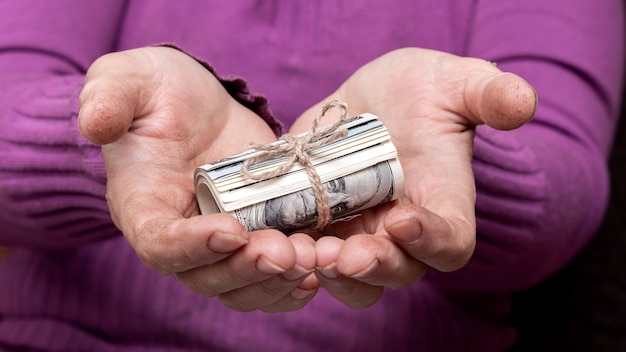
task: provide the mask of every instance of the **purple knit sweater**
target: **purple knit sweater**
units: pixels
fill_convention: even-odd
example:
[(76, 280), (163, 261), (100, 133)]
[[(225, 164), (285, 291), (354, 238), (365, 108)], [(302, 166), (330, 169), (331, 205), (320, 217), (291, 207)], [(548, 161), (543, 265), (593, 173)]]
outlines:
[[(346, 1), (230, 0), (182, 1), (154, 0), (60, 1), (4, 0), (0, 4), (0, 243), (11, 248), (11, 254), (0, 261), (0, 348), (74, 351), (252, 351), (503, 351), (513, 343), (517, 332), (507, 322), (510, 293), (533, 285), (560, 268), (591, 238), (602, 216), (609, 190), (605, 160), (611, 143), (619, 101), (623, 56), (622, 0), (448, 0)], [(535, 120), (518, 130), (505, 133), (479, 126), (475, 144), (474, 168), (477, 182), (478, 241), (475, 256), (464, 269), (446, 274), (432, 271), (419, 283), (402, 290), (388, 291), (374, 307), (358, 311), (347, 308), (322, 291), (302, 310), (286, 314), (237, 313), (184, 288), (173, 277), (161, 276), (145, 268), (110, 220), (105, 199), (105, 172), (99, 148), (86, 141), (77, 131), (77, 97), (90, 62), (106, 52), (169, 42), (212, 64), (219, 74), (244, 76), (251, 91), (267, 96), (274, 115), (287, 126), (305, 109), (327, 96), (359, 66), (386, 52), (402, 46), (417, 46), (495, 61), (501, 69), (521, 75), (536, 88), (540, 100)]]

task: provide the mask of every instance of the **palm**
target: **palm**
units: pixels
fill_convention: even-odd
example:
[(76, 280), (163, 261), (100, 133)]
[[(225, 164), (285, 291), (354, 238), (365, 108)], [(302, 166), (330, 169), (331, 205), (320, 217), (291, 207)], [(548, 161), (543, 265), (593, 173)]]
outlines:
[(263, 120), (234, 100), (211, 73), (187, 55), (171, 48), (142, 48), (134, 50), (106, 55), (91, 65), (81, 97), (80, 128), (82, 133), (93, 142), (101, 144), (107, 170), (107, 198), (113, 219), (137, 254), (150, 268), (165, 274), (173, 274), (186, 286), (203, 295), (219, 297), (224, 304), (238, 310), (261, 309), (271, 311), (297, 310), (312, 298), (318, 286), (314, 276), (309, 275), (316, 261), (312, 239), (303, 235), (286, 237), (278, 231), (268, 230), (249, 233), (232, 216), (225, 214), (194, 216), (198, 213), (193, 191), (192, 173), (197, 166), (244, 150), (249, 142), (268, 143), (276, 139), (274, 134)]
[[(115, 54), (120, 61), (120, 55), (127, 55), (135, 61), (138, 53), (145, 70), (131, 75), (121, 71), (117, 76), (108, 73), (121, 68), (112, 68), (117, 61), (98, 65), (90, 73), (82, 98), (90, 102), (82, 108), (82, 116), (95, 116), (89, 111), (108, 102), (85, 96), (95, 89), (88, 84), (97, 85), (98, 91), (112, 91), (119, 85), (132, 85), (135, 79), (151, 83), (129, 102), (128, 108), (118, 112), (126, 117), (128, 125), (112, 131), (110, 136), (102, 134), (104, 121), (90, 121), (90, 128), (85, 131), (86, 135), (103, 144), (103, 153), (107, 167), (109, 183), (109, 192), (119, 196), (108, 200), (119, 204), (112, 204), (111, 209), (127, 209), (127, 204), (121, 203), (131, 201), (142, 206), (158, 206), (161, 212), (167, 210), (169, 216), (190, 216), (198, 213), (189, 176), (198, 165), (244, 150), (247, 143), (252, 140), (263, 142), (271, 141), (274, 137), (272, 132), (256, 115), (233, 100), (209, 72), (192, 59), (171, 49), (155, 48), (151, 51), (144, 49), (138, 52)], [(97, 76), (103, 71), (107, 71), (109, 81), (101, 79), (89, 82), (90, 76)], [(243, 124), (256, 126), (243, 132), (237, 127)], [(135, 230), (123, 228), (124, 233), (130, 233)], [(126, 81), (119, 81), (119, 77), (128, 77)]]
[[(455, 270), (464, 265), (472, 254), (475, 242), (475, 190), (471, 163), (474, 126), (483, 123), (502, 129), (512, 129), (529, 120), (534, 112), (536, 98), (532, 89), (517, 76), (501, 73), (496, 67), (485, 61), (458, 57), (438, 52), (418, 49), (407, 49), (392, 52), (364, 66), (345, 82), (330, 98), (347, 101), (351, 114), (369, 112), (378, 115), (387, 128), (397, 148), (405, 179), (405, 192), (398, 201), (363, 212), (362, 216), (348, 223), (337, 223), (325, 228), (324, 232), (342, 238), (321, 237), (317, 244), (318, 265), (322, 275), (346, 277), (355, 279), (326, 280), (322, 283), (341, 300), (349, 304), (354, 300), (354, 294), (345, 295), (345, 292), (362, 292), (361, 302), (372, 303), (382, 291), (379, 286), (400, 287), (416, 281), (426, 271), (426, 265), (442, 270)], [(291, 127), (294, 132), (304, 130), (310, 118), (320, 106), (315, 106)], [(358, 290), (347, 290), (345, 286), (358, 286)]]

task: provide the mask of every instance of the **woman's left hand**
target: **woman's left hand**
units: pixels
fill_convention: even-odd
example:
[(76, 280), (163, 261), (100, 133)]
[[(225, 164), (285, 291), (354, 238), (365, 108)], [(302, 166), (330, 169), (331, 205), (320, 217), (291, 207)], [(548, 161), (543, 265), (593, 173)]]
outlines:
[[(475, 204), (476, 194), (471, 164), (475, 126), (483, 123), (500, 130), (514, 129), (531, 120), (536, 109), (537, 99), (534, 89), (518, 76), (500, 71), (491, 63), (480, 59), (465, 58), (430, 50), (408, 48), (391, 52), (365, 65), (354, 74), (327, 100), (338, 99), (348, 103), (350, 116), (368, 112), (378, 115), (387, 128), (396, 147), (404, 173), (405, 191), (399, 200), (363, 212), (361, 216), (348, 222), (339, 222), (324, 228), (324, 233), (332, 236), (320, 236), (316, 241), (317, 275), (323, 287), (339, 300), (354, 308), (362, 308), (374, 304), (382, 294), (384, 287), (399, 288), (417, 282), (429, 267), (442, 271), (452, 271), (463, 267), (472, 255), (476, 243)], [(306, 132), (323, 102), (304, 113), (292, 127), (291, 133)], [(330, 123), (332, 113), (323, 122)]]

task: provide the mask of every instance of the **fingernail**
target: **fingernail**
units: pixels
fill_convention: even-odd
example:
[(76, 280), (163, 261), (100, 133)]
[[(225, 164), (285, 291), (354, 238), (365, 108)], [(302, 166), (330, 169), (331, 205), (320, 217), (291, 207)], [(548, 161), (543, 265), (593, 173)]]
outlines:
[(418, 241), (420, 239), (422, 232), (418, 222), (411, 220), (403, 220), (389, 226), (386, 230), (397, 240), (404, 243), (411, 244)]
[(376, 258), (374, 261), (363, 270), (350, 276), (351, 277), (357, 279), (364, 278), (368, 276), (380, 267), (380, 261)]
[(305, 299), (311, 296), (315, 291), (316, 290), (306, 290), (298, 288), (295, 288), (290, 294), (294, 299), (301, 300)]
[(260, 256), (256, 263), (256, 267), (259, 272), (266, 274), (273, 275), (283, 273), (287, 270), (286, 269), (279, 266), (263, 256)]
[(341, 275), (337, 270), (336, 265), (337, 264), (333, 263), (323, 267), (318, 267), (317, 270), (321, 275), (329, 279), (335, 279), (341, 276)]
[(247, 243), (247, 240), (239, 236), (225, 233), (215, 233), (211, 235), (208, 241), (208, 248), (217, 253), (228, 253), (233, 251), (239, 248)]
[(299, 265), (295, 265), (292, 269), (289, 270), (282, 274), (282, 275), (286, 280), (293, 281), (304, 279), (307, 276), (312, 272), (311, 270), (307, 270), (303, 267)]

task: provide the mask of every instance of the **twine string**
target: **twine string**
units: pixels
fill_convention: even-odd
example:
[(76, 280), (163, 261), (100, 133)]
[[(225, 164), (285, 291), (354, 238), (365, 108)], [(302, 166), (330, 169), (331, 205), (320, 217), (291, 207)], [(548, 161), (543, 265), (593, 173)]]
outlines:
[[(279, 138), (286, 143), (278, 144), (264, 144), (251, 143), (249, 147), (261, 152), (255, 156), (244, 161), (242, 171), (243, 176), (253, 180), (260, 181), (283, 175), (288, 172), (295, 163), (302, 165), (308, 176), (315, 198), (317, 213), (317, 222), (313, 229), (319, 230), (330, 223), (332, 219), (327, 196), (320, 177), (310, 159), (309, 152), (346, 136), (347, 128), (340, 128), (345, 121), (347, 114), (347, 104), (336, 99), (325, 104), (318, 113), (308, 133), (302, 135), (286, 134)], [(272, 170), (260, 173), (254, 173), (249, 169), (254, 165), (273, 158), (287, 157), (286, 161)], [(341, 109), (341, 115), (333, 124), (323, 127), (318, 127), (326, 113), (335, 108)]]

